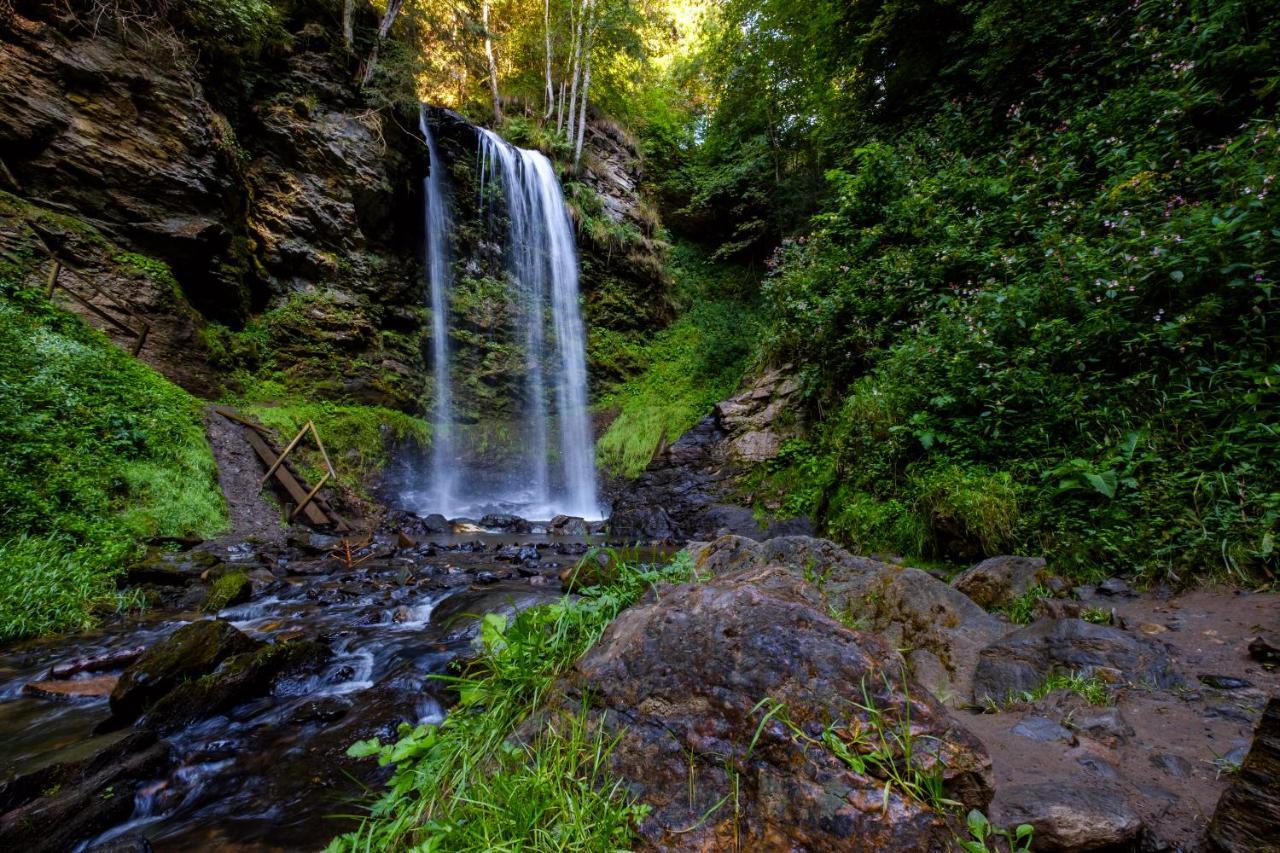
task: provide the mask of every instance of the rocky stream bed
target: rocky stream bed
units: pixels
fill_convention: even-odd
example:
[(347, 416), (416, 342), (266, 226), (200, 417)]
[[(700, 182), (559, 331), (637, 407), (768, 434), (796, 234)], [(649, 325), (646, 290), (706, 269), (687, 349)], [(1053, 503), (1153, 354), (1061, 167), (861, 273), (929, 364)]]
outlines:
[[(827, 541), (792, 535), (761, 542), (730, 535), (691, 545), (696, 581), (654, 590), (617, 620), (520, 734), (531, 738), (545, 721), (592, 698), (590, 720), (618, 738), (610, 769), (653, 809), (640, 826), (642, 842), (655, 849), (952, 849), (959, 823), (898, 792), (883, 801), (883, 781), (852, 769), (816, 744), (824, 726), (869, 704), (890, 715), (908, 707), (920, 764), (939, 767), (948, 797), (1005, 825), (1032, 823), (1038, 850), (1274, 850), (1277, 727), (1280, 674), (1276, 670), (1277, 596), (1228, 590), (1138, 594), (1119, 580), (1074, 589), (1047, 576), (1042, 560), (998, 557), (947, 582), (927, 572), (850, 555)], [(563, 595), (560, 577), (597, 540), (578, 524), (554, 534), (516, 519), (487, 519), (503, 533), (397, 514), (349, 556), (341, 539), (303, 532), (269, 545), (228, 542), (159, 548), (126, 578), (156, 603), (142, 615), (118, 616), (92, 632), (13, 647), (0, 654), (0, 845), (12, 850), (306, 850), (349, 828), (386, 770), (345, 755), (356, 740), (393, 736), (398, 724), (441, 721), (453, 699), (431, 678), (471, 652), (482, 612), (513, 612)], [(1057, 590), (1036, 604), (1036, 621), (1021, 627), (987, 610), (1035, 581)], [(1049, 676), (1085, 675), (1102, 695), (1070, 689), (1040, 690)], [(734, 814), (710, 809), (731, 785), (743, 794)], [(764, 698), (776, 712), (761, 719)]]

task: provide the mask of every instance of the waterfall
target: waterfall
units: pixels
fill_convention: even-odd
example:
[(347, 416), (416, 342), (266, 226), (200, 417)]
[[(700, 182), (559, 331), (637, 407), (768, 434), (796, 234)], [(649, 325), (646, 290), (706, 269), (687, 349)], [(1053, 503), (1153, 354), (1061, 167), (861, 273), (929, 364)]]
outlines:
[(426, 263), (425, 267), (429, 291), (432, 320), (432, 351), (434, 387), (432, 421), (433, 428), (429, 480), (431, 487), (431, 500), (440, 512), (448, 512), (453, 506), (453, 497), (458, 456), (455, 449), (448, 335), (448, 299), (451, 279), (449, 249), (449, 239), (452, 223), (443, 166), (429, 126), (425, 107), (420, 110), (420, 127), (428, 147), (429, 161), (429, 176), (424, 179)]
[(600, 518), (587, 390), (585, 332), (579, 308), (578, 262), (572, 228), (553, 166), (543, 154), (513, 146), (491, 131), (479, 127), (478, 151), (479, 193), (483, 205), (499, 196), (502, 208), (488, 218), (495, 242), (501, 242), (511, 305), (523, 354), (523, 399), (508, 473), (498, 484), (480, 471), (471, 470), (456, 433), (448, 337), (450, 276), (448, 192), (438, 152), (423, 110), (422, 127), (432, 165), (426, 184), (427, 273), (432, 307), (432, 351), (436, 389), (433, 417), (436, 434), (426, 492), (415, 495), (414, 503), (420, 510), (448, 515), (478, 515), (488, 511), (508, 511), (535, 519), (561, 514)]

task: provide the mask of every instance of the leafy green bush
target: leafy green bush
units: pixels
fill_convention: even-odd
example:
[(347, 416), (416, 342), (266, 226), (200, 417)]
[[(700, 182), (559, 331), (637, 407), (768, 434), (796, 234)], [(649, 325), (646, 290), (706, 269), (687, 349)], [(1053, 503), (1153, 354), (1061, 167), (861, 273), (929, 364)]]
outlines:
[[(1241, 577), (1275, 577), (1280, 499), (1280, 458), (1273, 452), (1280, 421), (1280, 374), (1275, 335), (1280, 226), (1273, 190), (1280, 167), (1280, 128), (1273, 115), (1280, 63), (1262, 48), (1277, 31), (1238, 2), (1206, 5), (1168, 1), (1076, 13), (1065, 31), (1033, 23), (1016, 34), (994, 8), (1025, 19), (1016, 3), (976, 4), (981, 25), (965, 37), (992, 43), (982, 56), (963, 55), (945, 84), (958, 87), (965, 71), (1006, 78), (991, 90), (1015, 99), (998, 119), (986, 112), (991, 101), (941, 98), (908, 122), (862, 127), (863, 140), (827, 176), (825, 199), (807, 235), (783, 242), (765, 286), (769, 355), (798, 364), (817, 418), (808, 444), (829, 475), (811, 495), (807, 506), (832, 533), (859, 547), (903, 548), (913, 514), (928, 531), (919, 548), (955, 558), (1013, 548), (1047, 553), (1063, 571), (1145, 573), (1182, 579), (1217, 568)], [(1028, 81), (1014, 56), (1034, 56), (1042, 76)], [(1073, 45), (1069, 72), (1056, 52), (1064, 41)]]
[(97, 607), (117, 605), (114, 578), (129, 558), (138, 554), (140, 540), (155, 535), (212, 535), (225, 525), (225, 507), (214, 477), (214, 462), (203, 432), (198, 401), (123, 352), (76, 317), (51, 306), (42, 296), (20, 288), (18, 270), (0, 268), (0, 446), (5, 447), (5, 464), (0, 471), (0, 641), (43, 632), (84, 627)]

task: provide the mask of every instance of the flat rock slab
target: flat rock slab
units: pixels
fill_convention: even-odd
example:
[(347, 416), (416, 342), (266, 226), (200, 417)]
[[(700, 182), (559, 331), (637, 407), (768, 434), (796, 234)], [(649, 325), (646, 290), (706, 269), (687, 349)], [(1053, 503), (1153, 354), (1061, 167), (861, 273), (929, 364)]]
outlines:
[(1271, 697), (1256, 730), (1251, 747), (1232, 783), (1219, 801), (1208, 830), (1208, 839), (1211, 849), (1233, 853), (1273, 853), (1280, 850), (1280, 697)]
[(53, 680), (27, 683), (23, 689), (25, 693), (46, 698), (61, 699), (94, 698), (110, 696), (120, 677), (112, 675), (101, 675), (89, 678), (70, 680)]

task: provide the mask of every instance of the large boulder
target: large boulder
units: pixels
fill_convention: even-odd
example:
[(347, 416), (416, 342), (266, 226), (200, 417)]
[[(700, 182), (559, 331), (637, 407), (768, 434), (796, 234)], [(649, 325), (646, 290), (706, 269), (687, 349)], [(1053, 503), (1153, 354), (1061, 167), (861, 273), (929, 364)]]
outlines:
[(999, 702), (1035, 689), (1052, 673), (1075, 673), (1098, 676), (1108, 681), (1128, 683), (1147, 683), (1160, 688), (1174, 687), (1182, 681), (1173, 666), (1169, 650), (1163, 643), (1140, 634), (1132, 634), (1114, 627), (1093, 624), (1077, 619), (1043, 619), (1001, 639), (981, 652), (974, 678), (974, 696), (979, 701), (991, 700)]
[(113, 719), (118, 723), (128, 723), (135, 719), (149, 706), (182, 683), (211, 672), (226, 658), (256, 649), (259, 644), (224, 620), (213, 619), (194, 622), (182, 626), (145, 653), (125, 670), (109, 698)]
[(957, 707), (972, 699), (972, 683), (980, 651), (1003, 636), (1007, 628), (966, 596), (923, 571), (855, 556), (827, 540), (801, 536), (784, 536), (757, 543), (743, 537), (725, 536), (712, 542), (689, 547), (698, 575), (714, 575), (750, 566), (780, 564), (804, 580), (820, 595), (825, 612), (847, 625), (884, 634), (895, 647), (911, 647), (907, 657), (913, 676), (938, 698)]
[[(874, 761), (862, 767), (859, 757), (879, 748), (899, 771), (937, 777), (948, 795), (970, 808), (985, 808), (991, 797), (990, 761), (980, 743), (909, 675), (902, 657), (879, 636), (850, 630), (824, 613), (821, 594), (788, 567), (769, 566), (739, 570), (699, 583), (662, 587), (618, 617), (555, 692), (546, 710), (525, 723), (518, 736), (531, 741), (560, 716), (585, 711), (589, 728), (615, 744), (609, 756), (610, 770), (640, 802), (652, 808), (638, 828), (647, 845), (660, 849), (815, 849), (946, 850), (953, 834), (946, 815), (890, 784)], [(910, 729), (911, 755), (905, 755), (898, 737)]]
[(482, 620), (485, 615), (494, 614), (511, 619), (523, 610), (558, 600), (562, 594), (554, 588), (509, 581), (481, 587), (472, 587), (456, 592), (445, 599), (432, 610), (427, 633), (430, 640), (447, 644), (454, 644), (477, 639), (480, 633)]
[(327, 659), (330, 653), (328, 646), (316, 641), (295, 640), (263, 646), (255, 651), (241, 653), (227, 659), (214, 671), (195, 679), (184, 682), (162, 697), (147, 711), (144, 721), (147, 726), (163, 734), (174, 732), (197, 720), (220, 713), (246, 700), (266, 693), (281, 675), (313, 666)]
[(1046, 562), (1042, 557), (996, 556), (983, 561), (952, 578), (951, 585), (981, 606), (990, 609), (1006, 604), (1047, 579)]
[(1271, 697), (1255, 732), (1252, 745), (1240, 769), (1219, 801), (1208, 829), (1207, 840), (1211, 849), (1228, 853), (1244, 853), (1248, 851), (1280, 851), (1280, 697)]
[(1124, 790), (1110, 783), (1094, 779), (1086, 783), (1051, 780), (1015, 786), (1008, 790), (1002, 789), (992, 812), (992, 821), (1005, 826), (1028, 824), (1034, 827), (1034, 850), (1039, 851), (1085, 851), (1122, 849), (1137, 838), (1143, 827), (1143, 821), (1130, 804)]

